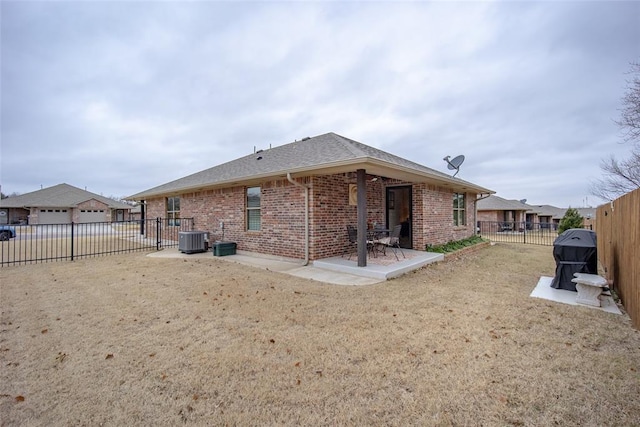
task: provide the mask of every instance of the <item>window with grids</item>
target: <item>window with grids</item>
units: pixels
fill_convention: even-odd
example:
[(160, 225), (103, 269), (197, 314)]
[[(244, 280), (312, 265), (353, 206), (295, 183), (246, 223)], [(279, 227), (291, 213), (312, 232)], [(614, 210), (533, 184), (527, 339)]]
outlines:
[(466, 214), (465, 209), (466, 205), (465, 194), (461, 193), (453, 193), (453, 226), (462, 226), (466, 225)]
[(247, 226), (247, 230), (255, 231), (260, 230), (261, 224), (261, 212), (260, 205), (261, 191), (260, 187), (249, 187), (246, 192)]
[(167, 225), (172, 226), (180, 226), (180, 197), (168, 197), (167, 200)]

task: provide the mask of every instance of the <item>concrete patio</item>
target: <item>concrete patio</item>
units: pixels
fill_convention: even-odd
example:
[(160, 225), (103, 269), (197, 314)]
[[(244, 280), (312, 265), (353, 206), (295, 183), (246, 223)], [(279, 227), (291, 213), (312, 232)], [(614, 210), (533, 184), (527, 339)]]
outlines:
[[(355, 254), (349, 259), (347, 255), (343, 257), (338, 256), (314, 261), (305, 266), (302, 265), (302, 260), (272, 256), (251, 252), (239, 251), (234, 255), (215, 257), (216, 259), (288, 274), (295, 276), (332, 284), (347, 285), (368, 285), (382, 282), (402, 275), (431, 263), (444, 260), (443, 254), (403, 249), (404, 256), (398, 251), (398, 261), (390, 250), (385, 254), (380, 253), (375, 256), (367, 256), (367, 267), (358, 267)], [(147, 255), (150, 257), (195, 259), (200, 258), (214, 258), (211, 251), (192, 254), (180, 253), (177, 248), (169, 248)]]
[(357, 260), (355, 255), (350, 258), (338, 256), (314, 261), (313, 265), (318, 268), (381, 280), (382, 281), (397, 277), (431, 263), (444, 260), (443, 254), (403, 249), (402, 253), (398, 250), (398, 260), (389, 249), (385, 255), (381, 253), (374, 257), (371, 256), (367, 257), (367, 267), (357, 267)]

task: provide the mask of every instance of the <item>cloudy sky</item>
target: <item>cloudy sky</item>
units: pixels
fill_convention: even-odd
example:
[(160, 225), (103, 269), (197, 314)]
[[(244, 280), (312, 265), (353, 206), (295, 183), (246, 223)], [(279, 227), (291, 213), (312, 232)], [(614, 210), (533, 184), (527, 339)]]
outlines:
[(64, 182), (106, 196), (126, 196), (245, 155), (257, 149), (282, 145), (304, 137), (334, 132), (447, 173), (444, 156), (466, 155), (459, 177), (496, 191), (502, 197), (558, 206), (598, 205), (601, 201), (588, 194), (589, 182), (600, 176), (599, 162), (611, 154), (624, 158), (631, 148), (621, 142), (620, 130), (615, 125), (631, 62), (640, 61), (640, 2), (226, 2), (119, 2), (1, 1), (1, 181), (3, 194), (24, 193)]

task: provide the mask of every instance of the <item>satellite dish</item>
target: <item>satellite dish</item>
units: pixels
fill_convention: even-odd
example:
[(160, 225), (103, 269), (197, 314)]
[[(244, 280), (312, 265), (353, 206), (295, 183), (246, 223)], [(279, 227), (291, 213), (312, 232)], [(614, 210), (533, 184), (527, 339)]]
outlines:
[(455, 177), (459, 171), (460, 166), (461, 166), (465, 159), (465, 155), (460, 155), (450, 160), (450, 156), (446, 156), (446, 157), (442, 159), (447, 162), (448, 166), (447, 166), (449, 170), (456, 170), (455, 174), (453, 176)]

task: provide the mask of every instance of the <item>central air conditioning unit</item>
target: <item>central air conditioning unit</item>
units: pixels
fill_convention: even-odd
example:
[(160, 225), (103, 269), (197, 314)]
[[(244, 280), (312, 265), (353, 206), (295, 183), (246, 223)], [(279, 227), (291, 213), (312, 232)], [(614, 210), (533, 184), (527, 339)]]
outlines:
[(188, 231), (184, 232), (179, 232), (179, 251), (185, 253), (189, 254), (203, 252), (207, 251), (208, 239), (208, 233), (203, 231)]

